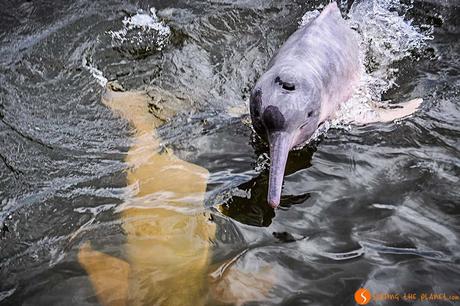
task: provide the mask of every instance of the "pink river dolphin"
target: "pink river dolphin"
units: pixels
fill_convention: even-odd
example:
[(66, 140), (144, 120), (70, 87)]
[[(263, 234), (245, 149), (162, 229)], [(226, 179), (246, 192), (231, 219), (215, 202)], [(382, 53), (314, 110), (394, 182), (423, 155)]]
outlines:
[[(269, 187), (267, 201), (274, 208), (279, 206), (284, 173), (289, 151), (308, 142), (319, 126), (327, 120), (333, 118), (340, 105), (350, 99), (359, 80), (362, 69), (357, 33), (352, 30), (342, 17), (336, 3), (332, 2), (324, 8), (320, 15), (294, 32), (271, 59), (267, 70), (259, 79), (251, 92), (250, 103), (250, 110), (251, 118), (255, 131), (269, 142), (270, 160)], [(398, 111), (388, 111), (380, 116), (380, 121), (388, 121), (405, 116), (415, 111), (421, 101), (419, 100), (405, 106)]]

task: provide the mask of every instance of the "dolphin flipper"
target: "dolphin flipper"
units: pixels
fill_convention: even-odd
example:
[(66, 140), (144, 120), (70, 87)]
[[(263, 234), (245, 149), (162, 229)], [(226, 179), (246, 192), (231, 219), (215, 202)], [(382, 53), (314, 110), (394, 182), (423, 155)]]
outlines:
[(122, 260), (98, 251), (93, 250), (89, 243), (87, 242), (80, 247), (78, 254), (78, 261), (82, 267), (86, 270), (96, 295), (100, 304), (107, 306), (124, 306), (127, 304), (128, 288), (128, 280), (130, 271), (130, 267), (128, 263)]
[(373, 103), (372, 108), (376, 116), (357, 118), (352, 122), (355, 124), (368, 124), (378, 122), (391, 122), (396, 120), (405, 118), (411, 115), (417, 111), (422, 103), (424, 99), (418, 98), (405, 102), (391, 105), (391, 108), (379, 106), (378, 103)]
[(423, 101), (421, 98), (417, 98), (404, 103), (395, 104), (396, 108), (388, 109), (384, 109), (380, 108), (376, 110), (379, 115), (380, 122), (390, 122), (395, 120), (404, 118), (409, 116), (416, 112)]

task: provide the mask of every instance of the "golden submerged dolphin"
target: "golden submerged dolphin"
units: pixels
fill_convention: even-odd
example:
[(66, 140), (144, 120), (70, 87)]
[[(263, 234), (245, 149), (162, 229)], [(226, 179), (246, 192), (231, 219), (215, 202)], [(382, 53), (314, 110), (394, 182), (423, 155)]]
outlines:
[[(127, 199), (121, 210), (122, 226), (127, 238), (124, 246), (127, 262), (92, 249), (87, 242), (82, 246), (77, 258), (87, 272), (101, 305), (203, 305), (206, 294), (207, 272), (210, 254), (210, 242), (215, 236), (215, 225), (209, 222), (209, 215), (205, 212), (203, 202), (208, 176), (208, 170), (179, 159), (170, 152), (159, 153), (160, 145), (154, 130), (168, 118), (174, 115), (179, 107), (191, 106), (190, 100), (185, 97), (178, 98), (159, 89), (148, 91), (127, 92), (115, 91), (117, 87), (113, 84), (109, 84), (102, 98), (103, 103), (129, 121), (135, 129), (134, 139), (125, 159), (129, 169), (127, 173), (127, 184), (136, 186), (137, 191), (134, 197)], [(150, 113), (153, 108), (154, 114)]]

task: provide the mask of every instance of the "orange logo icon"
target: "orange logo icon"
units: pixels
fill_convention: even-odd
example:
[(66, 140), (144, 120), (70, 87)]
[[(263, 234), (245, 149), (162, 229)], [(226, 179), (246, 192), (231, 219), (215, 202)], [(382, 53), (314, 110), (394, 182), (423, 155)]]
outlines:
[(364, 305), (368, 304), (371, 300), (371, 296), (370, 291), (364, 288), (361, 288), (357, 290), (354, 295), (355, 301), (360, 305)]

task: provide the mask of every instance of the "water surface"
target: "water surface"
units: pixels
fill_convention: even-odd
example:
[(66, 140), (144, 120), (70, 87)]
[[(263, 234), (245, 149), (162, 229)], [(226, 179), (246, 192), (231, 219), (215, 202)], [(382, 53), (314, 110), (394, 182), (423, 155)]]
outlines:
[[(131, 123), (101, 102), (105, 80), (116, 81), (129, 91), (159, 88), (169, 96), (186, 97), (192, 106), (170, 118), (156, 131), (161, 149), (171, 151), (182, 160), (206, 169), (209, 173), (202, 206), (193, 208), (206, 215), (216, 232), (207, 239), (210, 257), (205, 276), (209, 278), (200, 298), (208, 304), (301, 305), (355, 305), (353, 294), (361, 286), (377, 293), (443, 293), (460, 295), (459, 141), (460, 5), (454, 0), (378, 1), (342, 2), (340, 7), (360, 36), (366, 73), (361, 90), (351, 103), (352, 110), (342, 116), (358, 116), (369, 101), (403, 102), (417, 97), (424, 100), (421, 109), (410, 118), (393, 123), (377, 123), (364, 126), (336, 123), (314, 143), (290, 154), (280, 208), (274, 211), (265, 204), (269, 166), (266, 146), (253, 134), (246, 111), (249, 91), (275, 51), (311, 12), (320, 9), (328, 1), (80, 1), (8, 1), (0, 3), (0, 227), (0, 305), (99, 305), (100, 301), (85, 269), (77, 261), (83, 243), (90, 242), (94, 250), (128, 262), (126, 246), (130, 238), (123, 221), (123, 206), (133, 193), (126, 160), (136, 135)], [(242, 291), (241, 295), (226, 294), (222, 286)], [(156, 293), (154, 300), (141, 299), (147, 305), (163, 298)]]

